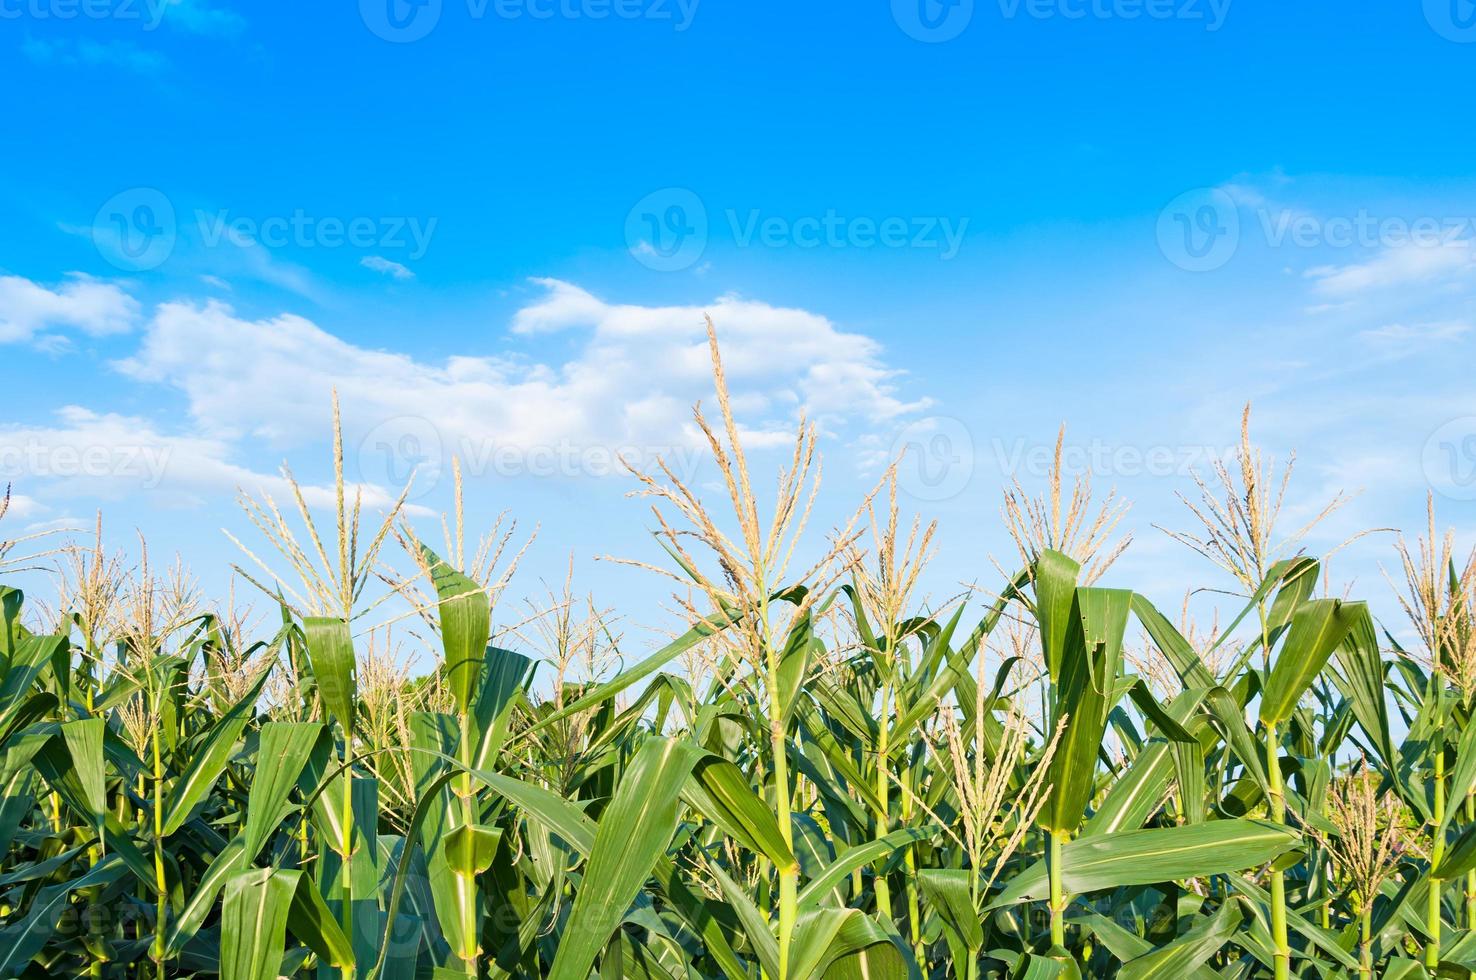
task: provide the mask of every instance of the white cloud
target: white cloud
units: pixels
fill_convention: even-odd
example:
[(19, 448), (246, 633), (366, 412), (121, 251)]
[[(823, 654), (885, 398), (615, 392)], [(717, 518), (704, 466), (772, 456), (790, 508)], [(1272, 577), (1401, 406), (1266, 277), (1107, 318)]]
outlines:
[[(454, 356), (435, 364), (402, 353), (356, 347), (297, 315), (245, 321), (224, 303), (168, 303), (159, 307), (135, 356), (119, 363), (120, 370), (137, 380), (172, 385), (187, 396), (190, 414), (202, 431), (221, 441), (252, 437), (284, 447), (320, 437), (329, 428), (329, 386), (339, 391), (350, 439), (364, 452), (415, 437), (432, 461), (451, 451), (465, 456), (505, 451), (603, 450), (643, 456), (698, 449), (700, 440), (687, 419), (691, 403), (712, 394), (703, 312), (710, 311), (718, 327), (734, 401), (756, 446), (783, 442), (802, 409), (832, 430), (853, 421), (884, 422), (926, 406), (926, 401), (902, 402), (894, 391), (894, 372), (882, 365), (880, 347), (868, 337), (842, 331), (822, 315), (725, 296), (704, 307), (651, 307), (609, 304), (566, 282), (539, 280), (547, 293), (515, 314), (513, 332), (532, 341), (553, 333), (568, 334), (569, 357), (545, 364), (521, 357)], [(579, 471), (619, 472), (607, 452), (596, 466), (573, 465)]]
[(1413, 353), (1418, 349), (1456, 341), (1470, 332), (1470, 324), (1456, 319), (1420, 324), (1393, 323), (1360, 332), (1359, 337), (1369, 343), (1383, 347), (1396, 347), (1405, 353)]
[(414, 273), (402, 264), (376, 255), (364, 257), (359, 264), (365, 268), (388, 275), (397, 280), (406, 280), (414, 278)]
[(1305, 275), (1314, 281), (1315, 288), (1326, 296), (1341, 297), (1389, 287), (1412, 285), (1467, 276), (1476, 271), (1471, 244), (1468, 240), (1456, 240), (1437, 244), (1393, 246), (1385, 248), (1373, 258), (1363, 263), (1318, 266), (1308, 270)]
[(240, 34), (246, 27), (246, 19), (234, 11), (214, 6), (203, 0), (164, 0), (164, 4), (158, 15), (163, 22), (186, 32), (208, 37), (229, 38)]
[(6, 491), (2, 491), (0, 496), (5, 502), (1, 507), (6, 518), (22, 519), (34, 517), (44, 511), (44, 507), (35, 498), (25, 495)]
[(30, 340), (38, 331), (73, 328), (94, 336), (126, 332), (135, 324), (139, 313), (139, 303), (117, 285), (100, 281), (74, 272), (68, 279), (54, 288), (48, 288), (20, 276), (0, 276), (0, 343)]
[[(42, 486), (46, 500), (73, 497), (114, 499), (145, 492), (164, 505), (195, 506), (207, 495), (213, 499), (239, 488), (285, 498), (291, 491), (283, 476), (259, 473), (234, 461), (236, 450), (227, 440), (212, 437), (161, 432), (149, 419), (112, 413), (99, 413), (74, 405), (57, 410), (54, 425), (0, 425), (0, 480), (28, 490)], [(311, 507), (331, 507), (335, 501), (332, 487), (305, 486), (303, 495)], [(364, 507), (381, 510), (393, 502), (389, 493), (376, 486), (362, 485)]]
[(893, 382), (897, 372), (882, 366), (880, 345), (865, 335), (841, 332), (828, 318), (802, 309), (778, 307), (728, 294), (704, 305), (659, 307), (607, 304), (577, 286), (553, 279), (535, 280), (549, 291), (543, 300), (523, 308), (514, 318), (514, 333), (537, 334), (584, 328), (594, 331), (582, 358), (592, 370), (607, 363), (637, 379), (669, 373), (672, 380), (695, 385), (698, 394), (706, 391), (709, 368), (703, 315), (710, 314), (717, 328), (728, 378), (760, 384), (775, 400), (823, 419), (829, 415), (889, 419), (927, 407), (927, 400), (905, 403), (897, 399)]
[(115, 67), (150, 76), (162, 72), (168, 65), (167, 59), (157, 52), (143, 49), (129, 41), (117, 40), (102, 42), (86, 39), (71, 40), (59, 39), (48, 41), (28, 37), (22, 44), (23, 53), (33, 62), (66, 67)]
[[(733, 400), (750, 447), (786, 444), (802, 410), (835, 433), (859, 422), (870, 433), (928, 403), (900, 401), (877, 344), (814, 313), (725, 296), (702, 308), (612, 305), (569, 283), (541, 279), (543, 292), (516, 314), (512, 328), (517, 341), (567, 352), (545, 362), (522, 354), (452, 356), (440, 362), (355, 345), (296, 315), (246, 320), (222, 301), (164, 303), (142, 322), (137, 303), (118, 286), (77, 276), (52, 290), (18, 277), (0, 278), (0, 337), (12, 339), (65, 336), (37, 331), (68, 327), (99, 335), (145, 322), (139, 348), (114, 367), (136, 381), (173, 387), (188, 400), (183, 424), (163, 426), (149, 418), (73, 405), (61, 408), (50, 423), (0, 425), (0, 481), (13, 480), (28, 499), (96, 501), (144, 495), (159, 507), (195, 507), (237, 487), (286, 495), (283, 478), (261, 472), (264, 449), (321, 445), (331, 428), (329, 387), (336, 388), (343, 404), (350, 478), (363, 485), (367, 508), (385, 507), (413, 464), (422, 468), (416, 484), (428, 491), (449, 453), (462, 455), (469, 474), (598, 475), (621, 473), (620, 458), (666, 456), (679, 468), (700, 460), (704, 446), (688, 417), (692, 403), (712, 394), (703, 312), (710, 310), (719, 328)], [(329, 488), (306, 488), (311, 506), (331, 505)]]

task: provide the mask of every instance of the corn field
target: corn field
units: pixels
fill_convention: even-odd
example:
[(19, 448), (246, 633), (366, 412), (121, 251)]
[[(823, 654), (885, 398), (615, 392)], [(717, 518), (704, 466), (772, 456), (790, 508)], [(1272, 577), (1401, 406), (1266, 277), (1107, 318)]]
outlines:
[(669, 560), (649, 573), (668, 576), (687, 624), (656, 652), (632, 657), (602, 608), (567, 585), (526, 606), (504, 595), (526, 542), (510, 524), (469, 541), (461, 505), (424, 541), (397, 507), (370, 517), (343, 478), (342, 438), (336, 430), (337, 512), (317, 523), (300, 490), (287, 502), (243, 495), (236, 582), (271, 613), (265, 623), (198, 596), (186, 571), (109, 553), (101, 526), (81, 541), (18, 537), (0, 544), (0, 568), (54, 576), (57, 598), (0, 590), (0, 977), (423, 978), (1036, 978), (1466, 977), (1476, 965), (1476, 565), (1436, 523), (1389, 548), (1390, 584), (1409, 622), (1378, 623), (1364, 603), (1332, 593), (1322, 562), (1278, 518), (1289, 470), (1261, 457), (1243, 426), (1240, 452), (1187, 489), (1184, 528), (1168, 532), (1236, 586), (1222, 625), (1190, 622), (1185, 599), (1101, 585), (1122, 548), (1122, 505), (1055, 471), (1038, 497), (1014, 485), (1000, 514), (1019, 550), (998, 563), (982, 558), (974, 586), (939, 603), (920, 595), (936, 529), (900, 513), (893, 470), (840, 528), (807, 528), (820, 482), (816, 431), (802, 424), (776, 486), (755, 486), (712, 340), (718, 416), (695, 415), (722, 489), (713, 503), (663, 468), (633, 474)]

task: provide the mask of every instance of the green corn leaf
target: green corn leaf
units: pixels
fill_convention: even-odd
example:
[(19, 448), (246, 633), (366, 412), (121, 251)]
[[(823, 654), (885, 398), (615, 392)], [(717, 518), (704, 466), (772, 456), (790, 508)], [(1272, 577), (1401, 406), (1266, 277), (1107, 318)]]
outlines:
[(244, 831), (245, 861), (249, 863), (254, 861), (269, 837), (281, 823), (289, 810), (288, 797), (298, 781), (315, 746), (324, 733), (324, 726), (317, 723), (266, 722), (261, 727), (254, 776), (248, 795)]
[(0, 586), (0, 668), (8, 669), (10, 661), (14, 654), (17, 628), (21, 609), (24, 602), (24, 594), (21, 590), (6, 586)]
[[(1301, 839), (1293, 832), (1278, 825), (1250, 819), (1229, 819), (1168, 828), (1135, 830), (1068, 841), (1062, 848), (1063, 885), (1069, 892), (1080, 893), (1127, 886), (1156, 884), (1231, 872), (1262, 865), (1291, 850)], [(1048, 896), (1047, 869), (1042, 859), (1008, 882), (1004, 892), (987, 907), (993, 909)]]
[(0, 683), (0, 748), (21, 725), (36, 686), (53, 666), (54, 657), (68, 651), (66, 636), (28, 636), (17, 643), (6, 663), (0, 665), (4, 670)]
[(1041, 553), (1035, 564), (1034, 573), (1034, 584), (1036, 596), (1036, 613), (1040, 626), (1041, 642), (1050, 678), (1056, 683), (1061, 682), (1068, 637), (1077, 624), (1074, 613), (1076, 585), (1081, 566), (1062, 552), (1047, 550)]
[(487, 647), (480, 688), (477, 695), (473, 717), (479, 737), (474, 760), (474, 768), (486, 769), (492, 767), (507, 738), (508, 728), (520, 694), (530, 681), (534, 665), (531, 659), (520, 654), (494, 647)]
[(747, 892), (720, 868), (714, 868), (713, 878), (736, 918), (738, 926), (767, 976), (776, 977), (780, 974), (778, 946), (769, 923)]
[(1214, 722), (1241, 763), (1249, 772), (1263, 793), (1269, 793), (1269, 786), (1262, 749), (1247, 726), (1243, 707), (1230, 691), (1223, 687), (1216, 687), (1206, 693), (1205, 704)]
[(1469, 871), (1476, 870), (1476, 824), (1471, 824), (1464, 829), (1448, 847), (1440, 862), (1434, 869), (1432, 877), (1445, 881), (1449, 881), (1462, 876)]
[[(1344, 941), (1343, 934), (1318, 926), (1294, 908), (1287, 908), (1286, 912), (1289, 928), (1304, 937), (1321, 953), (1335, 960), (1345, 969), (1356, 973), (1357, 961), (1348, 951), (1351, 944)], [(1270, 895), (1261, 887), (1240, 874), (1227, 874), (1227, 879), (1238, 892), (1252, 903), (1256, 917), (1269, 921), (1270, 914)]]
[(241, 700), (215, 723), (170, 791), (165, 806), (163, 833), (166, 837), (176, 832), (214, 785), (235, 750), (235, 745), (245, 727), (254, 718), (257, 700), (270, 672), (264, 670)]
[[(959, 678), (969, 674), (969, 658), (963, 655), (945, 656), (942, 668), (920, 694), (907, 700), (905, 710), (893, 725), (889, 738), (889, 755), (894, 758), (906, 750), (911, 743), (911, 734), (924, 719), (937, 713), (940, 702), (957, 683)], [(961, 606), (929, 644), (929, 649), (935, 649), (942, 655), (948, 653), (948, 646), (965, 610)]]
[(101, 838), (107, 810), (105, 781), (104, 736), (107, 724), (100, 717), (64, 723), (61, 727), (61, 734), (67, 750), (77, 785), (81, 792), (81, 798), (87, 809), (87, 814), (97, 833)]
[(101, 839), (105, 835), (106, 819), (104, 736), (105, 724), (100, 717), (61, 724), (45, 723), (33, 734), (41, 743), (31, 756), (36, 769), (71, 811)]
[[(1198, 744), (1198, 738), (1184, 726), (1187, 720), (1183, 721), (1161, 705), (1146, 684), (1141, 679), (1134, 681), (1129, 691), (1129, 695), (1133, 702), (1146, 717), (1151, 720), (1161, 734), (1171, 741), (1183, 744)], [(1208, 690), (1185, 692), (1188, 699), (1186, 703), (1192, 706), (1191, 712), (1203, 699)]]
[(1341, 671), (1333, 676), (1350, 702), (1355, 718), (1370, 740), (1376, 756), (1387, 768), (1397, 765), (1398, 753), (1394, 748), (1385, 693), (1385, 665), (1373, 619), (1366, 606), (1360, 606), (1354, 613), (1349, 633), (1334, 655)]
[(1303, 600), (1291, 615), (1290, 627), (1262, 692), (1259, 714), (1262, 724), (1279, 725), (1290, 717), (1297, 703), (1324, 667), (1332, 653), (1348, 634), (1357, 619), (1366, 614), (1366, 609), (1360, 603), (1344, 603), (1337, 599)]
[(710, 753), (700, 757), (694, 765), (691, 778), (681, 791), (686, 802), (716, 824), (751, 852), (762, 855), (775, 864), (776, 869), (783, 870), (797, 867), (796, 857), (787, 846), (771, 809), (752, 792), (749, 779), (734, 763)]
[[(855, 909), (811, 908), (800, 914), (790, 952), (790, 975), (799, 980), (811, 980), (830, 975), (829, 970), (838, 967), (836, 977), (869, 977), (875, 980), (906, 980), (908, 973), (906, 962), (892, 943), (891, 938), (876, 921)], [(842, 961), (854, 956), (861, 958), (842, 965)]]
[(494, 853), (501, 839), (502, 832), (500, 828), (474, 824), (457, 826), (447, 834), (445, 842), (448, 864), (454, 872), (470, 879), (487, 870), (491, 865)]
[(1124, 590), (1078, 588), (1060, 660), (1052, 719), (1066, 722), (1051, 763), (1047, 782), (1051, 796), (1042, 814), (1045, 827), (1055, 833), (1072, 834), (1081, 823), (1095, 784), (1096, 759), (1102, 745), (1110, 710), (1116, 698), (1115, 687), (1132, 593)]
[(966, 949), (975, 953), (982, 948), (984, 941), (983, 923), (970, 895), (969, 871), (961, 869), (926, 868), (919, 871), (918, 880), (925, 897), (943, 922), (958, 935), (960, 941)]
[[(451, 755), (423, 747), (418, 754), (439, 760), (443, 767), (439, 772), (418, 786), (420, 797), (411, 821), (406, 839), (419, 840), (432, 814), (443, 811), (445, 804), (442, 791), (459, 772), (468, 772), (474, 779), (515, 803), (532, 818), (567, 842), (580, 854), (588, 856), (592, 850), (597, 831), (589, 818), (559, 796), (543, 788), (506, 775), (479, 770), (468, 770)], [(412, 850), (404, 848), (392, 880), (386, 911), (388, 920), (393, 927), (406, 886)], [(382, 945), (375, 965), (367, 974), (369, 980), (379, 980), (386, 965), (389, 949), (387, 943)], [(656, 861), (658, 879), (665, 858)]]
[(854, 871), (890, 856), (908, 845), (932, 837), (932, 832), (925, 828), (905, 828), (852, 847), (808, 881), (799, 893), (798, 904), (802, 908), (817, 904), (823, 896), (842, 882)]
[(1238, 903), (1230, 902), (1221, 906), (1218, 911), (1169, 944), (1126, 962), (1116, 976), (1121, 980), (1174, 980), (1192, 975), (1232, 937), (1243, 918)]
[(652, 737), (642, 745), (601, 817), (580, 888), (570, 913), (571, 933), (562, 940), (549, 973), (550, 980), (585, 980), (599, 953), (660, 856), (664, 854), (676, 824), (678, 796), (699, 756), (690, 743)]
[(292, 894), (288, 915), (288, 927), (293, 935), (313, 950), (321, 962), (335, 968), (355, 968), (356, 962), (354, 946), (329, 909), (311, 876), (301, 875)]
[(194, 884), (194, 888), (183, 910), (172, 916), (166, 941), (169, 954), (177, 956), (198, 931), (214, 908), (215, 902), (229, 879), (246, 868), (244, 836), (238, 835), (216, 854), (204, 872)]
[(223, 896), (221, 928), (220, 980), (274, 980), (278, 977), (284, 954), (288, 913), (300, 872), (264, 868), (246, 870), (231, 877), (226, 883)]
[(421, 544), (422, 555), (430, 570), (431, 580), (439, 599), (438, 608), (446, 678), (459, 712), (468, 714), (482, 674), (482, 666), (490, 634), (490, 599), (478, 583), (457, 571), (428, 548)]
[(1158, 648), (1173, 666), (1186, 686), (1193, 688), (1206, 688), (1214, 686), (1217, 682), (1215, 677), (1204, 665), (1199, 655), (1173, 624), (1147, 598), (1135, 593), (1132, 598), (1132, 611), (1146, 630)]
[(807, 614), (791, 625), (779, 662), (777, 695), (782, 726), (787, 730), (802, 692), (802, 688), (808, 674), (812, 656), (819, 641), (814, 636), (812, 617)]
[(1303, 605), (1309, 601), (1315, 589), (1321, 566), (1317, 560), (1306, 556), (1296, 556), (1274, 564), (1267, 574), (1267, 582), (1275, 584), (1278, 590), (1269, 611), (1267, 622), (1270, 629), (1276, 631), (1293, 621)]
[(551, 713), (529, 729), (525, 734), (531, 735), (569, 717), (586, 711), (613, 698), (619, 693), (655, 673), (672, 660), (710, 636), (726, 628), (736, 619), (737, 613), (731, 612), (712, 615), (631, 668), (611, 680), (598, 685), (560, 710)]
[(48, 940), (56, 933), (63, 915), (67, 912), (72, 894), (78, 890), (109, 883), (122, 875), (123, 865), (115, 858), (105, 858), (85, 874), (70, 881), (41, 888), (22, 917), (0, 930), (0, 977), (10, 978), (22, 976), (28, 965), (44, 948)]
[(308, 617), (302, 623), (309, 663), (324, 704), (345, 731), (353, 731), (356, 719), (357, 697), (356, 663), (353, 642), (348, 623), (340, 618)]
[[(1163, 804), (1171, 781), (1177, 774), (1182, 781), (1183, 775), (1177, 750), (1180, 746), (1156, 740), (1146, 745), (1129, 766), (1112, 784), (1106, 796), (1082, 828), (1081, 836), (1092, 836), (1139, 828)], [(1170, 719), (1179, 726), (1188, 726), (1209, 692), (1187, 691), (1176, 697), (1166, 710)]]

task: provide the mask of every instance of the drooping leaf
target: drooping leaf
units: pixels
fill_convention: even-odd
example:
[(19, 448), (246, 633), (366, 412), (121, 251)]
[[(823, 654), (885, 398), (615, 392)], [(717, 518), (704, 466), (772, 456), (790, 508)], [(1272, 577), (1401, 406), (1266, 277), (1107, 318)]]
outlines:
[(1215, 914), (1206, 918), (1174, 941), (1124, 963), (1118, 974), (1119, 980), (1165, 980), (1191, 976), (1207, 960), (1223, 947), (1235, 932), (1243, 916), (1237, 902), (1227, 902), (1221, 906)]
[[(1116, 834), (1075, 839), (1062, 846), (1062, 879), (1067, 891), (1079, 893), (1126, 886), (1156, 884), (1237, 871), (1266, 863), (1297, 846), (1300, 837), (1285, 827), (1257, 820), (1229, 819), (1175, 827), (1124, 831)], [(1001, 908), (1021, 901), (1044, 898), (1049, 894), (1045, 861), (1038, 861), (1009, 881), (1003, 893), (990, 904), (989, 908)]]
[(769, 859), (779, 871), (797, 867), (795, 856), (785, 842), (772, 810), (752, 792), (749, 780), (735, 764), (709, 752), (700, 757), (693, 766), (691, 779), (682, 790), (683, 798), (699, 812), (715, 823), (744, 847)]

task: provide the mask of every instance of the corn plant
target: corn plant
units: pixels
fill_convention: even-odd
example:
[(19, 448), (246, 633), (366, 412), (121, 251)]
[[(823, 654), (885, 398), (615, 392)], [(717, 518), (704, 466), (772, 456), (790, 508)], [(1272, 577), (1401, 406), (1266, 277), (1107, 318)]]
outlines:
[(87, 539), (0, 541), (0, 574), (15, 583), (52, 571), (56, 601), (0, 586), (0, 978), (476, 978), (814, 980), (821, 978), (1222, 978), (1467, 976), (1476, 965), (1476, 555), (1462, 556), (1431, 514), (1420, 539), (1394, 548), (1398, 601), (1411, 625), (1379, 623), (1369, 606), (1329, 590), (1326, 556), (1306, 553), (1307, 526), (1286, 530), (1278, 512), (1289, 476), (1254, 449), (1245, 414), (1239, 451), (1190, 489), (1188, 528), (1168, 532), (1207, 559), (1205, 586), (1231, 597), (1210, 631), (1115, 578), (1125, 506), (1063, 473), (1061, 440), (1043, 493), (1011, 485), (1001, 515), (1016, 547), (1007, 564), (981, 562), (976, 582), (936, 599), (925, 591), (940, 529), (902, 513), (894, 468), (828, 538), (809, 527), (820, 485), (819, 432), (803, 422), (771, 492), (762, 489), (726, 387), (715, 331), (709, 334), (717, 414), (694, 414), (720, 489), (714, 501), (662, 465), (634, 476), (667, 559), (643, 565), (674, 584), (683, 620), (659, 650), (632, 652), (615, 613), (566, 582), (526, 605), (502, 601), (524, 549), (509, 522), (469, 545), (459, 468), (453, 470), (455, 507), (432, 545), (396, 503), (371, 517), (345, 477), (341, 429), (334, 409), (335, 492), (325, 522), (287, 471), (288, 502), (242, 497), (240, 595), (210, 602), (181, 567), (110, 551), (101, 519)]

